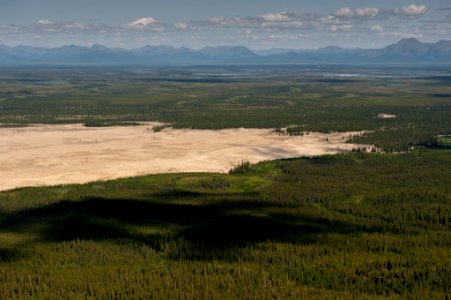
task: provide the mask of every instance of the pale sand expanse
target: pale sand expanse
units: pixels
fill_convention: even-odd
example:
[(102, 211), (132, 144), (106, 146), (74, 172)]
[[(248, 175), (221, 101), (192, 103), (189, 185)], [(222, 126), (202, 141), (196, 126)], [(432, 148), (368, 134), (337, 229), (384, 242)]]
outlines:
[(383, 119), (393, 119), (397, 117), (397, 115), (383, 113), (379, 113), (378, 116), (378, 118)]
[(311, 133), (302, 137), (279, 136), (268, 129), (229, 129), (217, 131), (205, 130), (176, 130), (168, 128), (156, 133), (146, 129), (156, 124), (149, 123), (142, 126), (91, 128), (87, 128), (81, 125), (43, 125), (21, 128), (0, 128), (0, 191), (18, 187), (78, 183), (155, 173), (178, 172), (226, 172), (243, 160), (254, 162), (282, 158), (328, 154), (349, 150), (358, 145), (344, 143), (350, 133), (337, 133), (329, 134)]

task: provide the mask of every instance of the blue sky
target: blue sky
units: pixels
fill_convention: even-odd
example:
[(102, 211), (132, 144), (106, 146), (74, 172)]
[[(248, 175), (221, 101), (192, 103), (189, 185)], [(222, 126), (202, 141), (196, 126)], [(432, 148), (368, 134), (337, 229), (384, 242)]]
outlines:
[(72, 44), (88, 45), (101, 44), (112, 47), (135, 48), (150, 44), (155, 45), (162, 44), (200, 48), (207, 45), (243, 45), (253, 49), (283, 48), (316, 48), (331, 45), (350, 47), (377, 48), (407, 37), (413, 37), (430, 42), (442, 39), (451, 39), (451, 0), (430, 0), (417, 2), (400, 0), (380, 0), (376, 1), (362, 0), (317, 0), (313, 1), (287, 0), (164, 0), (8, 0), (0, 0), (0, 44), (44, 46), (51, 47)]

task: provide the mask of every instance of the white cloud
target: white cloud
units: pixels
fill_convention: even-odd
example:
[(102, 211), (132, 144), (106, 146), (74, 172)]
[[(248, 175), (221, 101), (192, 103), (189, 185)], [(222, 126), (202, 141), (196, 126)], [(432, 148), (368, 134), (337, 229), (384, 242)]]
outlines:
[(63, 26), (67, 29), (76, 29), (81, 30), (88, 29), (88, 26), (84, 24), (78, 23), (74, 23), (70, 22), (72, 23), (68, 23)]
[(371, 27), (371, 31), (376, 32), (382, 32), (384, 31), (383, 27), (382, 27), (379, 25), (375, 25)]
[(275, 23), (273, 22), (265, 22), (260, 25), (264, 28), (286, 29), (312, 29), (315, 25), (309, 22), (304, 22), (300, 20), (293, 20), (295, 21)]
[(150, 17), (145, 17), (136, 20), (126, 25), (127, 26), (125, 27), (138, 29), (143, 28), (149, 26), (157, 22), (156, 21), (154, 18)]
[(178, 23), (174, 23), (174, 27), (178, 29), (186, 29), (188, 28), (188, 24), (183, 22), (176, 22)]
[(305, 37), (305, 35), (301, 34), (271, 34), (267, 37), (271, 39), (289, 40), (297, 40)]
[(424, 38), (424, 34), (416, 30), (413, 32), (390, 32), (382, 33), (383, 36), (392, 37), (399, 39), (402, 38), (418, 38), (416, 39)]
[(334, 12), (334, 15), (338, 17), (352, 17), (354, 16), (354, 12), (351, 8), (347, 7), (343, 8), (341, 8), (338, 10)]
[(326, 25), (335, 25), (350, 24), (350, 21), (348, 20), (344, 20), (331, 15), (327, 15), (327, 16), (319, 18), (318, 20), (320, 24)]
[(343, 32), (347, 32), (352, 30), (352, 25), (332, 25), (329, 29), (330, 32), (337, 32), (341, 31)]
[(338, 27), (343, 31), (351, 31), (353, 26), (351, 25), (342, 25)]
[(380, 11), (380, 9), (376, 8), (357, 8), (355, 11), (355, 15), (359, 17), (369, 17), (373, 18), (379, 15)]
[(55, 22), (44, 19), (41, 19), (28, 26), (22, 26), (21, 28), (24, 30), (28, 30), (40, 32), (62, 32), (83, 31), (91, 29), (97, 29), (101, 26), (94, 24), (85, 24), (73, 22)]
[(264, 21), (269, 22), (286, 22), (291, 20), (290, 14), (283, 12), (279, 13), (271, 13), (265, 14), (261, 16)]
[(412, 16), (416, 16), (425, 14), (428, 10), (427, 6), (423, 5), (418, 5), (413, 4), (400, 8), (398, 8), (394, 10), (394, 13), (401, 15)]
[[(215, 39), (224, 43), (238, 43), (243, 40), (259, 39), (259, 42), (270, 38), (273, 44), (278, 38), (283, 45), (285, 40), (290, 41), (301, 35), (308, 35), (313, 39), (320, 37), (348, 37), (355, 40), (359, 38), (370, 39), (376, 43), (380, 40), (390, 38), (411, 36), (418, 37), (422, 35), (443, 38), (449, 36), (451, 25), (445, 17), (446, 12), (441, 18), (426, 18), (420, 22), (416, 20), (430, 10), (424, 5), (413, 4), (402, 7), (383, 8), (350, 6), (341, 8), (332, 13), (315, 13), (269, 12), (265, 14), (257, 14), (249, 16), (221, 16), (199, 20), (185, 20), (181, 19), (173, 22), (164, 22), (149, 16), (121, 24), (81, 23), (49, 20), (43, 19), (27, 25), (0, 25), (0, 36), (13, 41), (18, 36), (27, 36), (40, 35), (46, 39), (55, 41), (64, 37), (69, 40), (74, 36), (79, 36), (79, 40), (88, 40), (99, 43), (103, 41), (111, 42), (116, 34), (123, 34), (123, 41), (133, 41), (138, 44), (144, 43), (153, 37), (172, 39), (180, 45), (195, 40), (199, 43), (214, 43)], [(411, 31), (414, 25), (421, 28), (423, 32)]]
[[(301, 30), (317, 29), (322, 26), (323, 21), (321, 15), (307, 14), (298, 15), (291, 13), (270, 13), (256, 17), (239, 17), (227, 18), (223, 16), (211, 17), (208, 22), (196, 21), (188, 23), (193, 28), (197, 28), (216, 26), (227, 28), (241, 28), (252, 29), (263, 28), (266, 30), (278, 29), (283, 30), (288, 30), (303, 29)], [(329, 16), (335, 21), (327, 24), (344, 23), (350, 23), (347, 21), (343, 21), (333, 16)]]
[[(329, 30), (332, 25), (352, 25), (352, 21), (348, 18), (341, 18), (333, 15), (307, 14), (302, 14), (300, 15), (292, 13), (280, 12), (282, 13), (270, 13), (256, 17), (240, 17), (228, 18), (221, 16), (210, 18), (208, 22), (201, 22), (201, 21), (189, 23), (190, 27), (197, 28), (216, 26), (227, 28), (240, 28), (251, 29), (264, 28), (264, 30)], [(364, 10), (359, 11), (359, 15), (374, 15), (375, 11), (369, 11)], [(350, 26), (345, 26), (343, 27), (337, 27), (341, 30), (349, 30)]]
[(217, 23), (221, 23), (225, 21), (227, 19), (223, 16), (213, 16), (215, 17), (211, 17), (209, 20), (210, 22)]
[[(211, 26), (213, 22), (213, 24), (223, 26), (229, 26), (233, 27), (234, 26), (238, 26), (236, 27), (247, 25), (245, 26), (255, 25), (246, 18), (241, 17), (227, 18), (223, 17), (225, 16), (216, 16), (209, 19), (209, 23), (207, 23), (207, 26)], [(203, 23), (202, 21), (201, 24)]]
[(0, 33), (15, 33), (19, 32), (20, 29), (19, 26), (13, 25), (1, 25), (0, 28)]
[(41, 30), (44, 32), (58, 32), (61, 30), (54, 28), (45, 28)]
[(358, 8), (354, 10), (353, 9), (348, 7), (344, 7), (334, 12), (334, 16), (339, 17), (345, 17), (349, 18), (354, 17), (368, 17), (373, 18), (379, 15), (381, 9), (377, 8)]
[(42, 20), (39, 20), (35, 23), (38, 25), (44, 26), (48, 26), (54, 24), (50, 21), (45, 19), (40, 19)]

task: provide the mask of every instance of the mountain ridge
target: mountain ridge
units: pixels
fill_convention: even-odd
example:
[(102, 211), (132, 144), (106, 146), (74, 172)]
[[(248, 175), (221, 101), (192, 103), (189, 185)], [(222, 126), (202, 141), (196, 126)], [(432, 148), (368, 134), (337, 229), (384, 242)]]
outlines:
[(110, 48), (97, 44), (90, 46), (67, 45), (55, 48), (46, 48), (20, 45), (15, 47), (0, 45), (0, 65), (137, 65), (161, 66), (168, 65), (233, 64), (261, 65), (266, 64), (315, 64), (320, 63), (329, 64), (369, 64), (392, 63), (451, 63), (451, 40), (440, 40), (435, 43), (425, 43), (413, 38), (408, 38), (379, 49), (367, 49), (357, 48), (351, 49), (334, 46), (330, 46), (317, 49), (289, 49), (277, 48), (259, 51), (253, 51), (244, 46), (207, 46), (198, 50), (182, 47), (176, 47), (165, 45), (154, 46), (150, 45), (135, 49)]

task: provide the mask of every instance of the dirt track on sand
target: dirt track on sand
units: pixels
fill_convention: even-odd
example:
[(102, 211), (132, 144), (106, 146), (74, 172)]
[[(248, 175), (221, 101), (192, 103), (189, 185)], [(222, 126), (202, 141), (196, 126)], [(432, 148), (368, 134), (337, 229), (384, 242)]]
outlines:
[(229, 129), (216, 131), (206, 130), (175, 130), (169, 127), (160, 132), (147, 131), (155, 123), (149, 123), (142, 126), (89, 128), (78, 125), (43, 125), (21, 128), (0, 128), (0, 191), (19, 187), (79, 183), (156, 173), (179, 172), (226, 172), (243, 160), (254, 162), (273, 159), (330, 154), (351, 149), (357, 145), (344, 143), (346, 139), (352, 132), (327, 134), (312, 133), (308, 135), (292, 137), (275, 135), (268, 129)]

